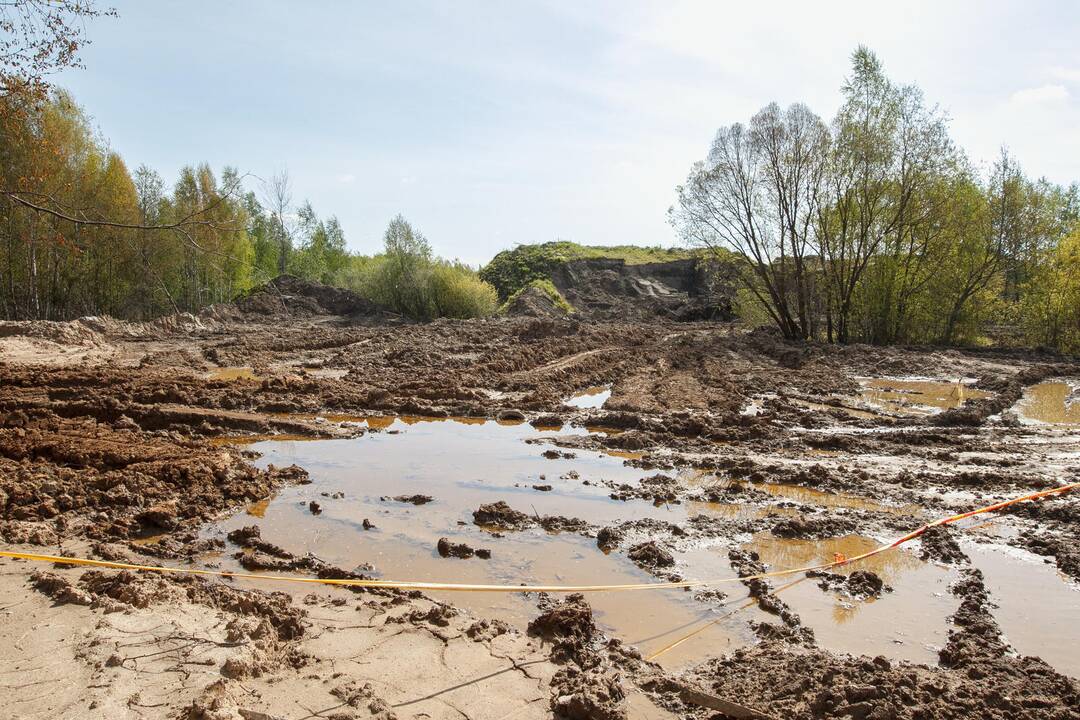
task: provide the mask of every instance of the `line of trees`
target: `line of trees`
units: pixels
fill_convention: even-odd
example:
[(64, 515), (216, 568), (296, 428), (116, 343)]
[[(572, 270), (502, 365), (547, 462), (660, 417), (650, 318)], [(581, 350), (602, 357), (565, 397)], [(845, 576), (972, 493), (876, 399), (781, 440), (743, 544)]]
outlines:
[(719, 129), (706, 160), (694, 165), (669, 214), (672, 223), (690, 243), (735, 254), (742, 269), (747, 313), (761, 315), (792, 339), (822, 338), (831, 342), (978, 342), (991, 324), (1020, 328), (1030, 341), (1076, 349), (1080, 340), (1080, 305), (1067, 268), (1075, 269), (1080, 196), (1076, 183), (1068, 188), (1029, 179), (1005, 150), (989, 172), (981, 175), (950, 138), (945, 115), (927, 103), (918, 87), (892, 84), (873, 52), (862, 46), (854, 53), (851, 77), (843, 84), (843, 104), (829, 125), (804, 105), (767, 105), (745, 125), (739, 123)]
[(320, 218), (309, 202), (294, 205), (292, 186), (286, 171), (258, 183), (259, 192), (244, 189), (248, 179), (231, 167), (216, 175), (207, 164), (185, 167), (170, 187), (158, 173), (144, 165), (130, 173), (122, 158), (92, 130), (89, 118), (66, 92), (52, 89), (42, 100), (0, 96), (0, 188), (11, 189), (0, 197), (0, 316), (10, 319), (59, 319), (102, 314), (141, 320), (172, 312), (194, 311), (213, 303), (226, 302), (282, 272), (353, 289), (408, 316), (423, 319), (491, 314), (496, 306), (494, 290), (465, 265), (436, 258), (425, 238), (399, 216), (390, 223), (383, 253), (373, 257), (351, 253), (336, 217)]

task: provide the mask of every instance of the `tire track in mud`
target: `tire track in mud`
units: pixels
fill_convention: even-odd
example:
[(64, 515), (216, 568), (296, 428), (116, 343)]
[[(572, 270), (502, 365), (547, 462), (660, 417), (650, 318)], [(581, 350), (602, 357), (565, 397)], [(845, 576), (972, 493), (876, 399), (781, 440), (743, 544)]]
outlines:
[(616, 346), (609, 346), (576, 353), (573, 355), (556, 360), (537, 367), (512, 373), (511, 377), (519, 378), (537, 374), (557, 372), (569, 368), (577, 362), (585, 358), (605, 352), (619, 350), (620, 348)]

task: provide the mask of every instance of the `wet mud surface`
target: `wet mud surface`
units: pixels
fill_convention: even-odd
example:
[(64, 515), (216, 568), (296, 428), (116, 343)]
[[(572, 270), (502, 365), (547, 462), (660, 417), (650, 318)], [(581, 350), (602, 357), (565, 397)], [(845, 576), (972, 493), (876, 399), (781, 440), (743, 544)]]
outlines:
[[(1021, 352), (786, 345), (768, 332), (707, 323), (629, 323), (525, 318), (409, 325), (356, 308), (351, 317), (324, 314), (337, 297), (253, 300), (186, 321), (9, 327), (0, 342), (0, 534), (7, 546), (141, 563), (287, 574), (475, 583), (588, 585), (690, 580), (714, 581), (691, 589), (563, 595), (348, 590), (42, 566), (3, 560), (0, 589), (53, 627), (82, 627), (87, 645), (69, 658), (87, 692), (106, 678), (117, 688), (89, 704), (12, 687), (5, 691), (33, 717), (138, 717), (141, 702), (178, 717), (305, 716), (287, 697), (310, 693), (350, 717), (715, 717), (715, 712), (687, 699), (687, 687), (778, 717), (1077, 717), (1080, 656), (1070, 639), (1080, 619), (1080, 508), (1068, 494), (970, 519), (864, 563), (764, 580), (740, 580), (753, 572), (808, 566), (858, 554), (938, 517), (1079, 479), (1080, 431), (1073, 402), (1080, 367), (1063, 358)], [(145, 652), (170, 659), (169, 682), (129, 669), (149, 662), (114, 638), (117, 617), (172, 623), (171, 634), (150, 633)], [(443, 668), (427, 679), (409, 673), (429, 645), (446, 658), (432, 666), (489, 668), (502, 674), (412, 704), (414, 699), (470, 679)], [(6, 636), (32, 628), (8, 614)]]

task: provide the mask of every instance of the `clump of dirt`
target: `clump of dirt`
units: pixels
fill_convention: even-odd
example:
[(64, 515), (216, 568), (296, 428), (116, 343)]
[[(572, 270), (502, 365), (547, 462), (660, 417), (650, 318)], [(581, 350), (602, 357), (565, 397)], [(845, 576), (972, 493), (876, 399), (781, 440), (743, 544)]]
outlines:
[(465, 630), (466, 635), (470, 638), (478, 642), (489, 641), (497, 637), (512, 632), (513, 628), (507, 623), (497, 619), (488, 619), (484, 618), (476, 621)]
[(599, 530), (597, 534), (597, 544), (600, 549), (606, 553), (608, 553), (617, 548), (624, 538), (625, 534), (617, 528), (608, 526)]
[(332, 689), (331, 694), (349, 707), (366, 710), (374, 720), (396, 720), (397, 716), (393, 711), (388, 702), (377, 695), (371, 683), (361, 683), (351, 680)]
[(475, 549), (465, 543), (453, 543), (447, 538), (443, 537), (438, 540), (437, 546), (437, 550), (440, 556), (444, 558), (451, 557), (465, 559), (475, 556), (484, 559), (491, 559), (491, 553), (490, 549), (480, 548)]
[(839, 593), (857, 599), (879, 598), (884, 592), (892, 592), (892, 588), (884, 583), (882, 579), (876, 573), (866, 570), (856, 570), (849, 575), (845, 575), (824, 571), (807, 571), (806, 576), (820, 580), (818, 584), (821, 589)]
[(557, 717), (579, 720), (622, 720), (627, 717), (626, 694), (620, 675), (614, 671), (609, 660), (596, 651), (599, 636), (590, 607), (582, 594), (571, 594), (560, 602), (551, 603), (546, 597), (541, 602), (548, 608), (528, 624), (528, 633), (552, 644), (551, 658), (565, 666), (551, 678), (551, 708)]
[(473, 514), (474, 523), (480, 526), (506, 530), (521, 530), (536, 525), (535, 519), (522, 512), (514, 510), (504, 501), (498, 501), (494, 503), (482, 504)]
[(431, 502), (435, 499), (431, 496), (420, 494), (415, 494), (411, 495), (384, 496), (379, 499), (386, 501), (392, 500), (397, 502), (413, 504), (414, 505), (423, 505)]
[(426, 609), (416, 609), (399, 616), (388, 617), (386, 623), (424, 623), (441, 627), (448, 627), (452, 619), (458, 615), (458, 611), (449, 604), (437, 603)]
[(959, 546), (953, 536), (953, 532), (948, 526), (938, 525), (926, 529), (920, 537), (920, 557), (925, 560), (934, 561), (951, 564), (962, 564), (967, 562), (968, 558)]
[(53, 599), (59, 604), (91, 605), (95, 598), (87, 591), (73, 585), (68, 579), (46, 571), (36, 571), (30, 575), (31, 585), (37, 590)]
[(651, 569), (671, 567), (675, 564), (673, 555), (654, 541), (646, 541), (630, 548), (627, 556), (643, 569)]
[(626, 693), (620, 675), (604, 667), (581, 668), (575, 665), (568, 665), (555, 674), (551, 682), (552, 695), (550, 706), (556, 717), (568, 720), (625, 720), (628, 716)]
[(576, 656), (590, 645), (597, 632), (591, 608), (582, 594), (576, 593), (567, 596), (562, 602), (554, 603), (544, 612), (528, 624), (528, 633), (553, 643), (555, 653), (568, 657)]
[(816, 539), (836, 537), (850, 533), (857, 529), (857, 524), (853, 519), (837, 517), (810, 518), (804, 517), (786, 518), (782, 519), (775, 523), (771, 529), (772, 534), (777, 537), (792, 539), (797, 538)]

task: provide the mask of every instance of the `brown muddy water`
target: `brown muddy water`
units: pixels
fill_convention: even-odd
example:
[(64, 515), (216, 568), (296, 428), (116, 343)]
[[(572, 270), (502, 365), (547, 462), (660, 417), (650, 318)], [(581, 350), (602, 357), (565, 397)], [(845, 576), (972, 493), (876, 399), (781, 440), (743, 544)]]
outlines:
[(1080, 634), (1080, 588), (1042, 558), (1012, 547), (964, 543), (963, 548), (974, 566), (983, 572), (985, 585), (995, 606), (993, 613), (1008, 641), (1020, 654), (1038, 656), (1062, 672), (1080, 678), (1080, 652), (1076, 646)]
[(908, 415), (926, 415), (961, 406), (966, 400), (989, 397), (989, 393), (969, 386), (969, 381), (961, 378), (951, 381), (944, 381), (910, 378), (876, 378), (860, 380), (863, 388), (860, 394), (862, 400), (872, 406), (894, 413)]
[(1071, 425), (1080, 425), (1080, 403), (1074, 393), (1076, 386), (1064, 381), (1048, 381), (1025, 388), (1022, 398), (1016, 406), (1016, 410), (1022, 422), (1038, 424)]
[(214, 368), (206, 374), (206, 378), (212, 380), (226, 381), (247, 380), (259, 380), (262, 378), (249, 366), (225, 366)]
[[(623, 458), (596, 451), (574, 450), (575, 456), (546, 459), (542, 454), (559, 435), (587, 433), (581, 428), (546, 429), (474, 419), (372, 418), (365, 421), (374, 431), (350, 440), (263, 440), (248, 447), (260, 453), (259, 466), (298, 464), (309, 471), (312, 484), (286, 489), (209, 530), (218, 535), (243, 525), (259, 524), (263, 538), (297, 554), (310, 552), (331, 563), (386, 579), (465, 583), (530, 584), (620, 584), (658, 581), (626, 558), (625, 547), (605, 555), (591, 538), (536, 529), (498, 534), (472, 524), (472, 513), (479, 505), (500, 500), (527, 514), (578, 517), (598, 526), (642, 518), (658, 518), (681, 524), (699, 513), (729, 519), (800, 514), (799, 508), (768, 503), (748, 504), (692, 502), (657, 507), (645, 500), (613, 501), (603, 481), (632, 484), (653, 473), (624, 465)], [(921, 561), (913, 551), (901, 549), (873, 558), (869, 567), (895, 589), (874, 601), (853, 600), (822, 590), (812, 578), (793, 583), (774, 581), (783, 598), (814, 631), (821, 646), (838, 651), (936, 663), (936, 650), (946, 643), (946, 618), (959, 603), (946, 589), (955, 574), (943, 567)], [(601, 627), (649, 655), (720, 617), (714, 624), (659, 658), (667, 667), (682, 667), (753, 642), (749, 621), (778, 621), (755, 606), (745, 607), (748, 592), (740, 582), (716, 585), (729, 595), (723, 603), (694, 600), (694, 593), (681, 590), (591, 593), (588, 597)], [(727, 558), (728, 547), (742, 546), (756, 551), (773, 570), (831, 560), (836, 551), (851, 557), (886, 539), (850, 536), (822, 541), (780, 539), (763, 532), (754, 536), (710, 540), (716, 544), (676, 553), (676, 571), (685, 578), (718, 580), (736, 577)], [(484, 617), (496, 617), (523, 629), (537, 613), (536, 597), (521, 593), (430, 593)], [(753, 486), (782, 500), (829, 508), (912, 512), (852, 495), (838, 495), (799, 487), (760, 483)], [(442, 558), (435, 549), (440, 537), (492, 551), (491, 560)], [(417, 494), (433, 495), (434, 501), (418, 506), (382, 497)], [(703, 481), (691, 471), (679, 476), (690, 484)], [(321, 514), (313, 515), (307, 507), (312, 500), (321, 504)], [(1028, 640), (1009, 636), (1018, 647)], [(222, 562), (231, 566), (231, 549)], [(376, 527), (364, 531), (365, 518)]]

